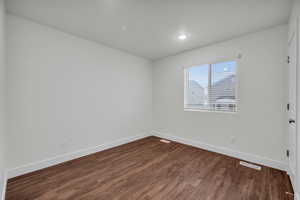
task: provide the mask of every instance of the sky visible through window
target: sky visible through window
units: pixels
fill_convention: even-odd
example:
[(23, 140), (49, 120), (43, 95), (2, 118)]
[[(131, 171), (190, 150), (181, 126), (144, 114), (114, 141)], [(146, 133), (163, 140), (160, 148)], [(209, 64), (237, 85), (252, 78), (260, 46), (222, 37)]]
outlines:
[(236, 66), (236, 62), (234, 61), (231, 61), (227, 62), (222, 62), (214, 64), (212, 64), (212, 84), (221, 80), (225, 78), (234, 74), (235, 74)]
[[(194, 67), (190, 67), (188, 70), (189, 78), (189, 80), (193, 80), (199, 83), (202, 87), (207, 88), (208, 84), (208, 75), (209, 65), (207, 64), (203, 65), (197, 66)], [(224, 78), (224, 72), (228, 72), (228, 74), (230, 74), (235, 73), (236, 67), (236, 62), (234, 61), (230, 61), (226, 62), (222, 62), (218, 63), (212, 65), (213, 75), (213, 82), (216, 82)]]
[[(187, 69), (187, 86), (185, 89), (185, 104), (189, 106), (194, 106), (205, 109), (205, 108), (209, 109), (235, 111), (236, 105), (235, 106), (236, 97), (235, 93), (236, 75), (236, 71), (237, 65), (236, 61), (228, 61), (226, 62), (221, 62), (212, 64), (208, 64), (191, 67)], [(211, 73), (209, 72), (211, 69)]]
[(207, 88), (208, 84), (208, 75), (209, 65), (207, 64), (205, 65), (197, 66), (189, 68), (188, 71), (189, 76), (189, 80), (193, 80), (199, 83), (203, 88)]

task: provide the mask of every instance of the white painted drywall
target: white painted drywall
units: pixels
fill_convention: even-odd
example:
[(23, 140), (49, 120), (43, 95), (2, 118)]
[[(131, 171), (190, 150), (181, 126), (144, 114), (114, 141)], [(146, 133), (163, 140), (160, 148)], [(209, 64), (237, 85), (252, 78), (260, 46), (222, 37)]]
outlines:
[(6, 158), (5, 154), (6, 150), (6, 106), (6, 96), (7, 98), (6, 89), (6, 58), (5, 49), (6, 45), (5, 40), (5, 18), (4, 1), (0, 0), (0, 199), (1, 199), (5, 183), (4, 176), (6, 165)]
[(293, 31), (291, 30), (295, 29), (296, 22), (300, 15), (300, 0), (293, 0), (292, 8), (289, 20), (289, 39)]
[(152, 100), (152, 72), (151, 63), (147, 60), (64, 33), (46, 26), (40, 25), (18, 17), (8, 15), (8, 66), (9, 110), (9, 169), (17, 167), (72, 152), (140, 134), (149, 130), (151, 126)]
[[(298, 107), (297, 116), (300, 116), (300, 111), (299, 107), (300, 103), (300, 96), (299, 98), (300, 92), (300, 81), (299, 83), (300, 72), (299, 68), (300, 66), (299, 61), (300, 63), (300, 28), (299, 30), (300, 24), (300, 0), (294, 0), (292, 8), (292, 11), (289, 22), (289, 39), (291, 36), (294, 29), (297, 28), (297, 23), (298, 25), (298, 51), (298, 73), (297, 78), (298, 76), (297, 89), (298, 90), (297, 93), (298, 93), (297, 102)], [(298, 146), (297, 155), (297, 161), (296, 176), (295, 181), (296, 179), (296, 185), (294, 189), (295, 194), (298, 198), (299, 200), (300, 194), (300, 136), (300, 129), (298, 128), (298, 131), (297, 136), (298, 134), (297, 143), (297, 148)], [(300, 117), (298, 117), (297, 122), (298, 127), (300, 125)]]
[[(53, 4), (53, 0), (7, 0), (7, 8), (8, 12), (56, 27), (67, 32), (109, 45), (112, 47), (119, 48), (147, 58), (155, 59), (160, 58), (180, 52), (189, 49), (214, 43), (218, 41), (223, 41), (241, 35), (277, 25), (287, 23), (290, 9), (291, 0), (227, 0), (223, 1), (209, 0), (70, 0), (59, 0)], [(177, 37), (182, 31), (191, 36), (183, 43), (178, 41)]]
[[(191, 141), (228, 149), (258, 156), (279, 162), (284, 164), (286, 160), (285, 156), (287, 127), (286, 122), (286, 114), (287, 86), (286, 81), (287, 25), (281, 26), (255, 33), (231, 40), (203, 48), (190, 51), (162, 59), (154, 63), (153, 76), (153, 104), (154, 108), (153, 117), (154, 130), (160, 133), (182, 138)], [(239, 61), (238, 72), (238, 96), (240, 100), (238, 104), (239, 111), (235, 114), (208, 112), (184, 111), (183, 107), (184, 93), (184, 67), (200, 64), (204, 64), (220, 60), (235, 59), (240, 52), (243, 58)]]
[[(70, 35), (48, 27), (8, 14), (8, 49), (9, 129), (9, 168), (11, 169), (75, 151), (113, 142), (120, 139), (134, 136), (153, 129), (159, 132), (214, 146), (263, 157), (278, 162), (285, 162), (286, 139), (285, 135), (287, 130), (286, 122), (286, 58), (287, 26), (281, 26), (245, 36), (236, 39), (176, 55), (152, 63), (147, 60)], [(238, 113), (234, 114), (203, 112), (191, 112), (183, 111), (183, 67), (226, 59), (235, 58), (240, 52), (243, 56), (240, 62), (238, 71), (239, 85), (238, 91), (240, 100)], [(154, 114), (152, 118), (152, 99)]]

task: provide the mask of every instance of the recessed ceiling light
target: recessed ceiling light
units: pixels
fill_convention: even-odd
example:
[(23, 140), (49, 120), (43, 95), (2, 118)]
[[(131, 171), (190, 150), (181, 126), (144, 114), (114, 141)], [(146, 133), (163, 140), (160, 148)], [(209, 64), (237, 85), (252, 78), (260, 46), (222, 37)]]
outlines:
[(187, 35), (185, 34), (180, 34), (178, 37), (179, 40), (183, 40), (187, 39)]

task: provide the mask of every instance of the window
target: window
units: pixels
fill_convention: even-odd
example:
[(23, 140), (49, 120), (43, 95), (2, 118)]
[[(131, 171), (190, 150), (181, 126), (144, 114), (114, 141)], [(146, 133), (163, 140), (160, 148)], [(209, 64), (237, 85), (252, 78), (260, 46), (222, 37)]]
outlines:
[(236, 85), (236, 71), (237, 65), (236, 61), (230, 61), (226, 62), (222, 62), (197, 66), (190, 67), (185, 70), (185, 97), (184, 108), (187, 110), (202, 110), (215, 111), (236, 112), (237, 108)]

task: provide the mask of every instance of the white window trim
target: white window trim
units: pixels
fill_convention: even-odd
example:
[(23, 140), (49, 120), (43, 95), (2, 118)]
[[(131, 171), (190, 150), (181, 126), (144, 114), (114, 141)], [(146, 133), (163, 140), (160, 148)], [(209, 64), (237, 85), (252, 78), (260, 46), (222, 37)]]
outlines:
[[(197, 112), (216, 113), (235, 114), (237, 114), (240, 110), (240, 100), (238, 95), (239, 87), (239, 69), (241, 65), (241, 62), (242, 54), (238, 54), (238, 56), (234, 58), (222, 59), (207, 63), (203, 64), (197, 64), (188, 66), (183, 68), (183, 70), (184, 78), (183, 76), (184, 82), (184, 89), (183, 87), (184, 93), (183, 91), (184, 96), (183, 109), (184, 111), (193, 112)], [(185, 107), (186, 103), (186, 98), (187, 94), (185, 93), (187, 92), (186, 90), (188, 78), (188, 69), (192, 67), (195, 67), (205, 65), (209, 65), (222, 62), (227, 62), (230, 61), (235, 61), (237, 65), (235, 75), (236, 73), (236, 88), (235, 92), (236, 102), (236, 107), (235, 111), (227, 111), (217, 110), (203, 109), (189, 108)]]

